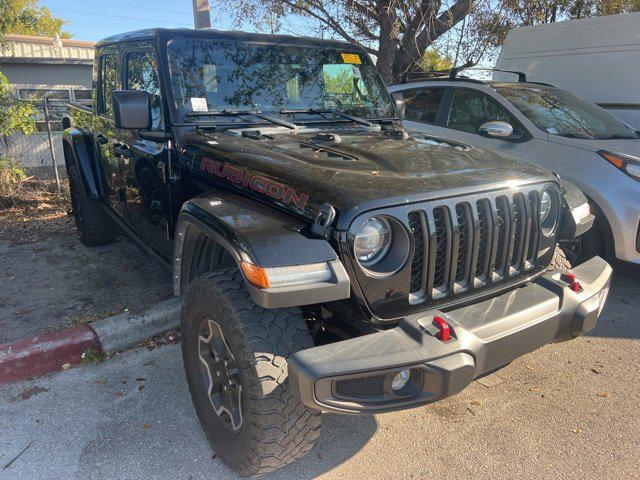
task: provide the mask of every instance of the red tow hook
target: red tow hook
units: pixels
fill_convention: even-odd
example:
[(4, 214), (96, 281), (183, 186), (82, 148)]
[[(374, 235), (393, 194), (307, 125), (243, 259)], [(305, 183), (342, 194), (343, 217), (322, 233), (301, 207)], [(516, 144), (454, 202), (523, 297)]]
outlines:
[(436, 337), (443, 342), (449, 341), (451, 337), (450, 334), (450, 328), (446, 321), (438, 316), (434, 316), (433, 323), (438, 327), (439, 331), (436, 335)]
[(573, 291), (577, 293), (581, 292), (583, 290), (581, 285), (577, 278), (574, 274), (570, 273), (568, 273), (564, 276), (568, 279), (569, 283), (569, 288)]

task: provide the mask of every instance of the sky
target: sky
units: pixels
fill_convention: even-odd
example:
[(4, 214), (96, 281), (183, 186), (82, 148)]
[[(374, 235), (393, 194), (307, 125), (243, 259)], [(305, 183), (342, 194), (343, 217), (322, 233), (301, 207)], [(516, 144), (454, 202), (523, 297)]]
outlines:
[[(179, 28), (183, 27), (188, 28), (193, 27), (193, 21), (192, 0), (40, 0), (40, 5), (44, 6), (51, 10), (55, 16), (68, 20), (67, 24), (62, 28), (73, 35), (73, 39), (95, 41), (116, 34), (138, 29), (156, 27)], [(231, 29), (232, 25), (230, 19), (216, 19), (211, 27), (223, 30)]]
[[(62, 28), (78, 40), (97, 41), (109, 36), (134, 30), (155, 27), (180, 28), (193, 28), (192, 0), (40, 0), (40, 4), (50, 9), (54, 15), (69, 21)], [(280, 33), (287, 33), (300, 36), (315, 36), (315, 32), (308, 20), (297, 17), (289, 17), (283, 21)], [(212, 28), (226, 30), (237, 28), (229, 18), (221, 18), (216, 13), (215, 6), (216, 2), (232, 2), (236, 0), (210, 0), (212, 5)], [(241, 29), (249, 31), (255, 30), (251, 23), (243, 24)]]

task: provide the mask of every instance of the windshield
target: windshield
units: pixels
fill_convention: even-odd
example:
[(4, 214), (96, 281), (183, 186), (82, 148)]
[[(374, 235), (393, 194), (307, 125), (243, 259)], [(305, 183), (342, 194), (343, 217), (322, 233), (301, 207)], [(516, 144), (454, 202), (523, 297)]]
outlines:
[(509, 101), (539, 128), (550, 134), (574, 138), (589, 139), (638, 138), (634, 131), (628, 128), (618, 119), (603, 109), (568, 92), (560, 90), (497, 87), (497, 91)]
[(176, 106), (183, 116), (199, 112), (218, 111), (258, 110), (265, 113), (287, 110), (329, 109), (356, 116), (371, 118), (394, 117), (393, 105), (381, 79), (369, 57), (358, 51), (321, 47), (253, 44), (244, 42), (196, 39), (174, 39), (168, 45), (170, 75)]

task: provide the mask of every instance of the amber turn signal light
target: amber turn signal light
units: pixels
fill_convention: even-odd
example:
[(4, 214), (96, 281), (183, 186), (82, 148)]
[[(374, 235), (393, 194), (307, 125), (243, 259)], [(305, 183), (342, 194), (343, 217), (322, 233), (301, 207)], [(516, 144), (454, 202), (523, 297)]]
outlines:
[(253, 284), (261, 288), (269, 288), (269, 281), (264, 268), (257, 266), (245, 261), (243, 261), (241, 265), (242, 270), (247, 280)]
[(624, 164), (624, 163), (623, 159), (619, 157), (619, 156), (606, 151), (602, 151), (598, 152), (604, 159), (608, 161), (615, 166), (621, 170)]

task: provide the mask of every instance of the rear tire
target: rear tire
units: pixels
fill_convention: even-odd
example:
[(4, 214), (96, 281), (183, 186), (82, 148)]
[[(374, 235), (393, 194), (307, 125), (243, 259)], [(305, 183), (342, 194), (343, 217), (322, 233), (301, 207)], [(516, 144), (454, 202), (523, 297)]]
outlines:
[(80, 240), (85, 246), (94, 246), (103, 245), (111, 243), (116, 240), (117, 228), (115, 224), (105, 211), (98, 201), (92, 200), (88, 198), (78, 171), (75, 165), (68, 165), (67, 170), (69, 178), (70, 194), (73, 214)]
[(203, 275), (192, 282), (184, 298), (181, 318), (182, 350), (187, 379), (198, 417), (212, 447), (229, 467), (244, 476), (264, 474), (289, 463), (307, 453), (312, 447), (320, 432), (320, 413), (307, 408), (297, 400), (292, 391), (287, 376), (287, 359), (297, 351), (314, 346), (300, 310), (296, 308), (266, 310), (253, 302), (236, 267)]

